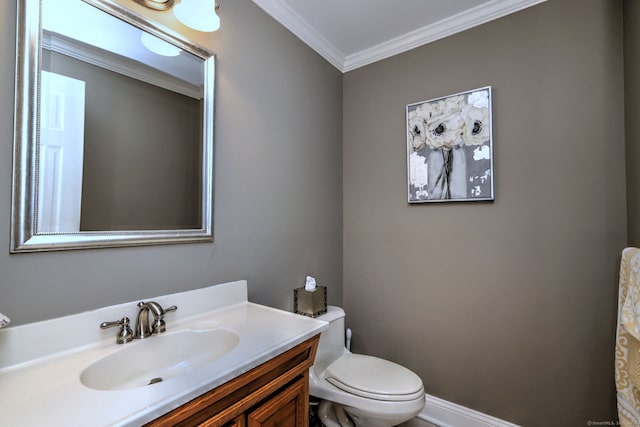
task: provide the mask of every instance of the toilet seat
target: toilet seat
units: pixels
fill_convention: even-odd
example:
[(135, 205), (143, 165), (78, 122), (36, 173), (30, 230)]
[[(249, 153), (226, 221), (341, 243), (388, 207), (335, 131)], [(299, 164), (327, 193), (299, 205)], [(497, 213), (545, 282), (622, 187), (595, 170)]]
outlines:
[(389, 361), (371, 356), (346, 353), (329, 365), (326, 369), (324, 375), (326, 380), (336, 387), (346, 392), (366, 398), (384, 401), (408, 401), (424, 397), (424, 390), (422, 380), (414, 373), (405, 367)]

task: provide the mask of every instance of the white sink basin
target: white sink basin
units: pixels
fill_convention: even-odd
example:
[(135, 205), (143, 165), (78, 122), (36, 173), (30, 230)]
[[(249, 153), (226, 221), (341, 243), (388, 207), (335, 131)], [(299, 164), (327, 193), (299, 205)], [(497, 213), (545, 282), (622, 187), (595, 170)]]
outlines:
[[(327, 322), (248, 302), (247, 281), (237, 281), (224, 284), (151, 298), (162, 306), (176, 305), (181, 309), (171, 314), (168, 332), (120, 345), (115, 344), (116, 331), (98, 328), (102, 321), (136, 315), (138, 300), (50, 320), (0, 329), (0, 425), (62, 427), (87, 425), (89, 419), (92, 427), (140, 427), (201, 395), (251, 370), (328, 328)], [(155, 378), (163, 378), (161, 383), (147, 385)], [(52, 410), (65, 416), (52, 416)], [(43, 340), (43, 336), (57, 338)]]
[(119, 390), (137, 388), (168, 380), (200, 368), (218, 359), (236, 347), (239, 341), (238, 335), (226, 329), (219, 328), (211, 330), (187, 330), (153, 336), (146, 339), (122, 345), (122, 348), (96, 361), (83, 370), (80, 375), (81, 383), (90, 388), (100, 390)]

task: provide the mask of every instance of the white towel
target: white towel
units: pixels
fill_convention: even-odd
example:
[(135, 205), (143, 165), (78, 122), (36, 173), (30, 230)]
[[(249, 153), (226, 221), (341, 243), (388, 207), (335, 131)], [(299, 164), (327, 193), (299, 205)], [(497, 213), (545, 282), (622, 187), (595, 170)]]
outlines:
[(620, 271), (618, 310), (618, 319), (615, 354), (615, 379), (617, 392), (618, 412), (621, 427), (640, 427), (640, 287), (640, 249), (634, 248), (627, 248), (623, 250)]
[(627, 270), (628, 276), (628, 285), (626, 295), (621, 311), (621, 323), (630, 334), (638, 340), (640, 340), (640, 281), (638, 277), (640, 270), (640, 258), (639, 254), (636, 254), (630, 258)]

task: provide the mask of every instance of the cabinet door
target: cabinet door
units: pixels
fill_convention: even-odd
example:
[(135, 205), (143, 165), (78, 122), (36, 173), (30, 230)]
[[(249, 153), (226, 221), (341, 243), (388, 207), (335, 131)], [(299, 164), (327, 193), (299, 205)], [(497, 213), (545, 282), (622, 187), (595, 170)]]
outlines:
[[(246, 427), (246, 417), (244, 413), (233, 420), (226, 423), (222, 427)], [(220, 424), (216, 420), (211, 419), (199, 424), (198, 427), (214, 427)]]
[(281, 392), (275, 395), (260, 406), (248, 414), (247, 421), (248, 419), (247, 427), (308, 427), (308, 379), (304, 377), (296, 381)]
[[(233, 420), (227, 423), (222, 427), (246, 427), (246, 417), (244, 413)], [(198, 425), (198, 427), (215, 427), (219, 425), (219, 422), (213, 419), (208, 420), (203, 422)]]

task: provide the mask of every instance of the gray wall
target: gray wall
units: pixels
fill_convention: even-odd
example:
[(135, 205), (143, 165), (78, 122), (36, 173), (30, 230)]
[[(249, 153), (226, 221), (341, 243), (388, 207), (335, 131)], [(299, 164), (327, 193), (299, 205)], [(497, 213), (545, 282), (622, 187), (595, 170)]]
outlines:
[(626, 148), (627, 194), (628, 229), (628, 244), (632, 246), (640, 246), (640, 168), (636, 165), (640, 164), (640, 129), (637, 124), (640, 113), (640, 62), (640, 47), (640, 3), (636, 0), (624, 0), (624, 54), (625, 96), (625, 126)]
[[(201, 228), (200, 172), (202, 144), (202, 101), (156, 86), (56, 52), (43, 50), (43, 69), (81, 80), (85, 84), (84, 148), (81, 217), (80, 230), (86, 231)], [(150, 154), (153, 161), (148, 160)]]
[[(344, 266), (344, 304), (354, 335), (354, 350), (389, 358), (414, 369), (423, 379), (428, 393), (525, 426), (583, 426), (590, 420), (615, 420), (613, 370), (613, 354), (619, 255), (626, 242), (622, 29), (622, 2), (606, 0), (554, 0), (346, 74), (343, 82)], [(407, 204), (405, 105), (487, 85), (493, 86), (495, 203)]]
[[(249, 0), (237, 0), (224, 3), (220, 12), (224, 28), (217, 33), (197, 35), (198, 40), (217, 53), (214, 243), (9, 255), (9, 232), (10, 214), (16, 6), (14, 1), (0, 1), (0, 53), (4, 59), (0, 63), (0, 176), (0, 217), (5, 224), (0, 230), (0, 283), (0, 311), (10, 316), (16, 324), (46, 319), (112, 304), (244, 278), (248, 279), (250, 300), (283, 308), (293, 308), (293, 288), (302, 285), (306, 274), (315, 275), (320, 283), (328, 286), (330, 300), (339, 304), (342, 299), (342, 181), (341, 166), (342, 74), (269, 17)], [(160, 13), (148, 12), (150, 16), (160, 17)]]

